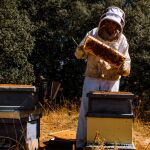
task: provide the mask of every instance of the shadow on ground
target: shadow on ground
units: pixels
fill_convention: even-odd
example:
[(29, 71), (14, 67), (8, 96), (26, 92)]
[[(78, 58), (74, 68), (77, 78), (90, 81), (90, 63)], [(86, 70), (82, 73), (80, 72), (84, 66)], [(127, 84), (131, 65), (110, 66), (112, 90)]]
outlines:
[(71, 140), (73, 141), (61, 139), (55, 138), (57, 139), (46, 141), (48, 142), (44, 142), (45, 147), (40, 147), (40, 149), (38, 150), (75, 150), (75, 141)]

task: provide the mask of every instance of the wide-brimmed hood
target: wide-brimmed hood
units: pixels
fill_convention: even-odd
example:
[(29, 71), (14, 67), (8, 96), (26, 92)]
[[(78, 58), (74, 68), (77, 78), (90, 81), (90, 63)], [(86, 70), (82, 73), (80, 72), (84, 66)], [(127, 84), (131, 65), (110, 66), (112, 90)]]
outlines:
[(120, 26), (121, 32), (123, 32), (123, 28), (125, 24), (125, 13), (120, 8), (113, 6), (110, 7), (109, 6), (101, 17), (100, 19), (99, 26), (100, 27), (102, 22), (105, 20), (110, 20), (115, 22)]

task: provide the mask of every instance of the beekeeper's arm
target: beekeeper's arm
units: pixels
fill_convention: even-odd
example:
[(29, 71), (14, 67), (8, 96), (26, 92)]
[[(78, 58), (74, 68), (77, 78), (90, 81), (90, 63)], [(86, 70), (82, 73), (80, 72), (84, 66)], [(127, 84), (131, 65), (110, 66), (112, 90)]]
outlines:
[(119, 69), (118, 73), (123, 76), (128, 76), (130, 73), (131, 65), (131, 61), (128, 50), (129, 46), (128, 43), (126, 43), (123, 50), (123, 53), (126, 58), (126, 60), (125, 61)]
[(86, 38), (89, 34), (88, 32), (86, 35), (77, 48), (76, 47), (75, 55), (77, 59), (86, 59), (88, 54), (87, 51), (86, 53), (83, 47), (84, 47), (84, 42)]

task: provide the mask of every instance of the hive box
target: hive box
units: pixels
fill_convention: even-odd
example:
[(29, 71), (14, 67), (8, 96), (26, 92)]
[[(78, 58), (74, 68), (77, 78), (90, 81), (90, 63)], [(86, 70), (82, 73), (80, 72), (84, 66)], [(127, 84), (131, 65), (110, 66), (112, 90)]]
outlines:
[(127, 144), (132, 145), (132, 125), (133, 121), (132, 102), (133, 94), (128, 92), (99, 92), (93, 91), (95, 92), (91, 92), (87, 95), (89, 98), (89, 106), (87, 116), (87, 143), (90, 144), (94, 143), (97, 135), (99, 136), (98, 138), (105, 143), (109, 143), (109, 144), (113, 143), (120, 144)]
[(94, 91), (89, 93), (88, 94), (89, 102), (88, 113), (92, 113), (107, 114), (105, 115), (109, 114), (113, 115), (120, 114), (133, 114), (132, 109), (132, 100), (134, 95), (132, 93), (128, 92), (100, 92)]
[(35, 86), (29, 85), (22, 85), (6, 84), (0, 84), (0, 106), (16, 106), (21, 107), (18, 109), (33, 109), (38, 103), (38, 98), (36, 96), (36, 90)]
[[(13, 146), (17, 146), (20, 150), (28, 149), (26, 148), (32, 147), (32, 149), (30, 148), (29, 150), (36, 149), (34, 148), (38, 149), (39, 144), (40, 130), (40, 114), (33, 114), (27, 115), (22, 118), (16, 118), (18, 117), (14, 115), (14, 118), (1, 118), (2, 116), (0, 111), (0, 148), (1, 149), (5, 149), (3, 148), (9, 149)], [(8, 111), (7, 113), (9, 113)]]
[(132, 143), (132, 119), (126, 118), (103, 118), (97, 117), (93, 116), (95, 117), (87, 117), (87, 142), (90, 143), (94, 142), (95, 137), (98, 132), (99, 134), (99, 138), (104, 142), (111, 143), (128, 144)]

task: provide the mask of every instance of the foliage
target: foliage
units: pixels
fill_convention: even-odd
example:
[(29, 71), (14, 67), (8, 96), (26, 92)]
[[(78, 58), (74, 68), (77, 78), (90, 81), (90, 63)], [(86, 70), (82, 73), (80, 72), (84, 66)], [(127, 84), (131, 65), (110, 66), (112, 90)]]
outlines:
[(0, 73), (1, 71), (0, 78), (0, 82), (3, 83), (32, 83), (34, 80), (34, 76), (33, 69), (32, 65), (28, 62), (28, 57), (31, 53), (34, 45), (34, 39), (30, 34), (31, 30), (32, 32), (32, 27), (31, 22), (27, 16), (24, 12), (19, 12), (17, 8), (17, 5), (16, 0), (1, 0), (0, 3), (0, 18), (1, 22), (0, 27), (0, 32), (1, 36), (0, 41)]
[[(128, 90), (133, 92), (136, 96), (135, 102), (136, 101), (143, 101), (142, 104), (142, 109), (145, 110), (150, 110), (149, 100), (150, 100), (150, 73), (150, 50), (149, 52), (150, 44), (150, 25), (149, 27), (150, 21), (149, 14), (148, 10), (150, 5), (150, 1), (140, 0), (135, 3), (132, 3), (132, 5), (128, 5), (125, 9), (127, 20), (125, 31), (126, 34), (129, 41), (130, 48), (130, 52), (132, 63), (132, 68), (130, 77), (128, 79), (128, 84), (126, 88), (128, 88)], [(144, 115), (144, 114), (145, 113), (141, 114)]]

